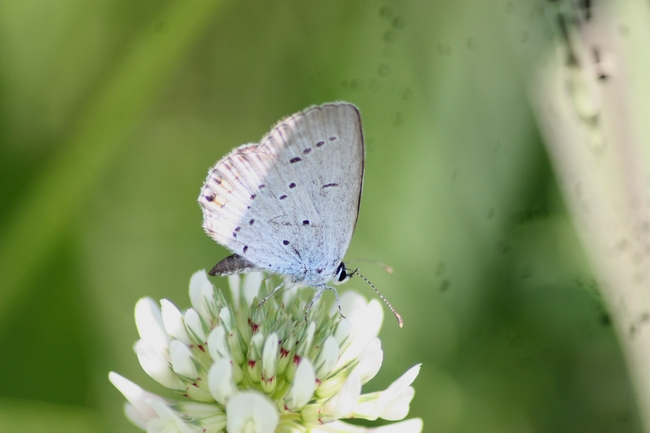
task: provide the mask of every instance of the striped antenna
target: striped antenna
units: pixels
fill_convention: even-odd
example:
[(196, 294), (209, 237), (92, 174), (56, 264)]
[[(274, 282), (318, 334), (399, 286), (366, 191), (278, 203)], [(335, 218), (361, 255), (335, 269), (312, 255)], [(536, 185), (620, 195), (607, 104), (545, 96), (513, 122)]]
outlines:
[(380, 262), (374, 260), (362, 259), (355, 259), (351, 260), (345, 261), (345, 263), (358, 262), (362, 262), (374, 264), (380, 267), (386, 271), (387, 273), (392, 274), (393, 272), (393, 268)]
[[(356, 274), (372, 287), (380, 298), (381, 300), (385, 302), (396, 318), (401, 329), (403, 326), (403, 321), (401, 317), (393, 307), (391, 304), (378, 290), (368, 279), (359, 273), (357, 268), (348, 275), (351, 277)], [(382, 267), (380, 263), (376, 263)], [(392, 268), (388, 268), (392, 270)]]

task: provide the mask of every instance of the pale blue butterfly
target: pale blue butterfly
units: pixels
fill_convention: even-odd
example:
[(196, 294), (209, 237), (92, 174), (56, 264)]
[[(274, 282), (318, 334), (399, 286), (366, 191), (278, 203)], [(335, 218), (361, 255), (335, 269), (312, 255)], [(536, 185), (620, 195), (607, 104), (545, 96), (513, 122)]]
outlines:
[[(309, 307), (327, 290), (334, 291), (338, 305), (338, 293), (327, 282), (342, 283), (357, 272), (348, 270), (342, 261), (355, 228), (360, 204), (364, 170), (364, 143), (359, 110), (352, 103), (336, 102), (311, 107), (282, 120), (257, 144), (247, 144), (234, 149), (210, 169), (198, 199), (203, 211), (205, 231), (217, 242), (231, 250), (234, 254), (222, 260), (210, 270), (209, 275), (226, 275), (254, 270), (262, 270), (286, 276), (291, 282), (316, 287), (316, 293)], [(401, 325), (401, 318), (388, 303)]]

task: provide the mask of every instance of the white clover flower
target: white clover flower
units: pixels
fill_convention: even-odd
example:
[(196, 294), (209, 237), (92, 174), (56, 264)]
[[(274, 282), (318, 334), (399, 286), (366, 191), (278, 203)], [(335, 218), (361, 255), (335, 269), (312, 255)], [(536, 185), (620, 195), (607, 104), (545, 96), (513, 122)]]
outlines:
[(151, 298), (142, 298), (135, 307), (136, 324), (140, 337), (134, 348), (142, 367), (153, 379), (182, 396), (181, 400), (171, 401), (146, 391), (116, 373), (109, 373), (109, 380), (126, 397), (125, 414), (136, 426), (151, 433), (214, 433), (333, 432), (420, 433), (423, 421), (417, 418), (374, 428), (347, 424), (343, 419), (358, 419), (399, 421), (407, 416), (414, 391), (411, 385), (419, 373), (420, 365), (415, 365), (384, 391), (362, 395), (362, 386), (377, 374), (383, 359), (381, 344), (377, 336), (383, 320), (383, 310), (377, 300), (366, 301), (361, 295), (348, 290), (340, 299), (346, 319), (341, 319), (335, 306), (329, 311), (314, 306), (305, 319), (305, 311), (308, 301), (298, 289), (287, 290), (280, 306), (272, 298), (258, 308), (263, 277), (261, 273), (249, 273), (241, 283), (239, 275), (229, 277), (233, 303), (229, 305), (221, 291), (214, 289), (204, 271), (198, 271), (190, 280), (191, 308), (182, 313), (170, 301), (162, 300), (159, 307)]

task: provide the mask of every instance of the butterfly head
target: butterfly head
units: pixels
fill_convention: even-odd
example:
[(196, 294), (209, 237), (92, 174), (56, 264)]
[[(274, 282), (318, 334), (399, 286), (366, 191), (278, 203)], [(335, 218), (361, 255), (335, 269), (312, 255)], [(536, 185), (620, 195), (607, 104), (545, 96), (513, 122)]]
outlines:
[(334, 284), (341, 284), (345, 282), (351, 278), (356, 272), (356, 270), (351, 272), (348, 272), (348, 270), (345, 266), (343, 262), (341, 262), (336, 271), (333, 281)]
[[(351, 270), (346, 268), (343, 262), (341, 262), (336, 271), (334, 279), (334, 284), (340, 284), (346, 281), (356, 274), (373, 288), (378, 295), (388, 306), (395, 316), (401, 329), (403, 325), (403, 321), (401, 317), (388, 301), (367, 278), (360, 274), (358, 268)], [(382, 268), (386, 269), (389, 273), (392, 272), (392, 268), (381, 264), (379, 264)]]

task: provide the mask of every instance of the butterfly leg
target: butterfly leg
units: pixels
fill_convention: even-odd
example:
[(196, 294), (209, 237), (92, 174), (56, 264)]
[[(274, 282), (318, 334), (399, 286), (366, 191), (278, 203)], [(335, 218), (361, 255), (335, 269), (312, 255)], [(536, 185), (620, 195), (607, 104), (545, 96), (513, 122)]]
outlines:
[(270, 294), (266, 296), (263, 300), (259, 302), (258, 307), (259, 308), (260, 307), (270, 298), (282, 287), (283, 287), (286, 281), (283, 281), (281, 284), (274, 289), (273, 290)]
[(312, 300), (308, 306), (305, 315), (305, 319), (307, 319), (307, 315), (312, 306), (321, 296), (324, 290), (333, 290), (336, 300), (337, 306), (338, 307), (340, 316), (345, 319), (346, 317), (343, 315), (337, 291), (335, 288), (328, 286), (318, 286), (316, 293)]
[(327, 286), (324, 287), (328, 290), (332, 290), (334, 293), (336, 301), (340, 316), (344, 319), (347, 318), (343, 315), (337, 290), (333, 287)]
[(322, 294), (326, 287), (324, 286), (320, 286), (316, 287), (316, 293), (307, 307), (305, 313), (305, 319), (307, 322), (307, 316), (313, 304), (317, 302), (320, 298)]

